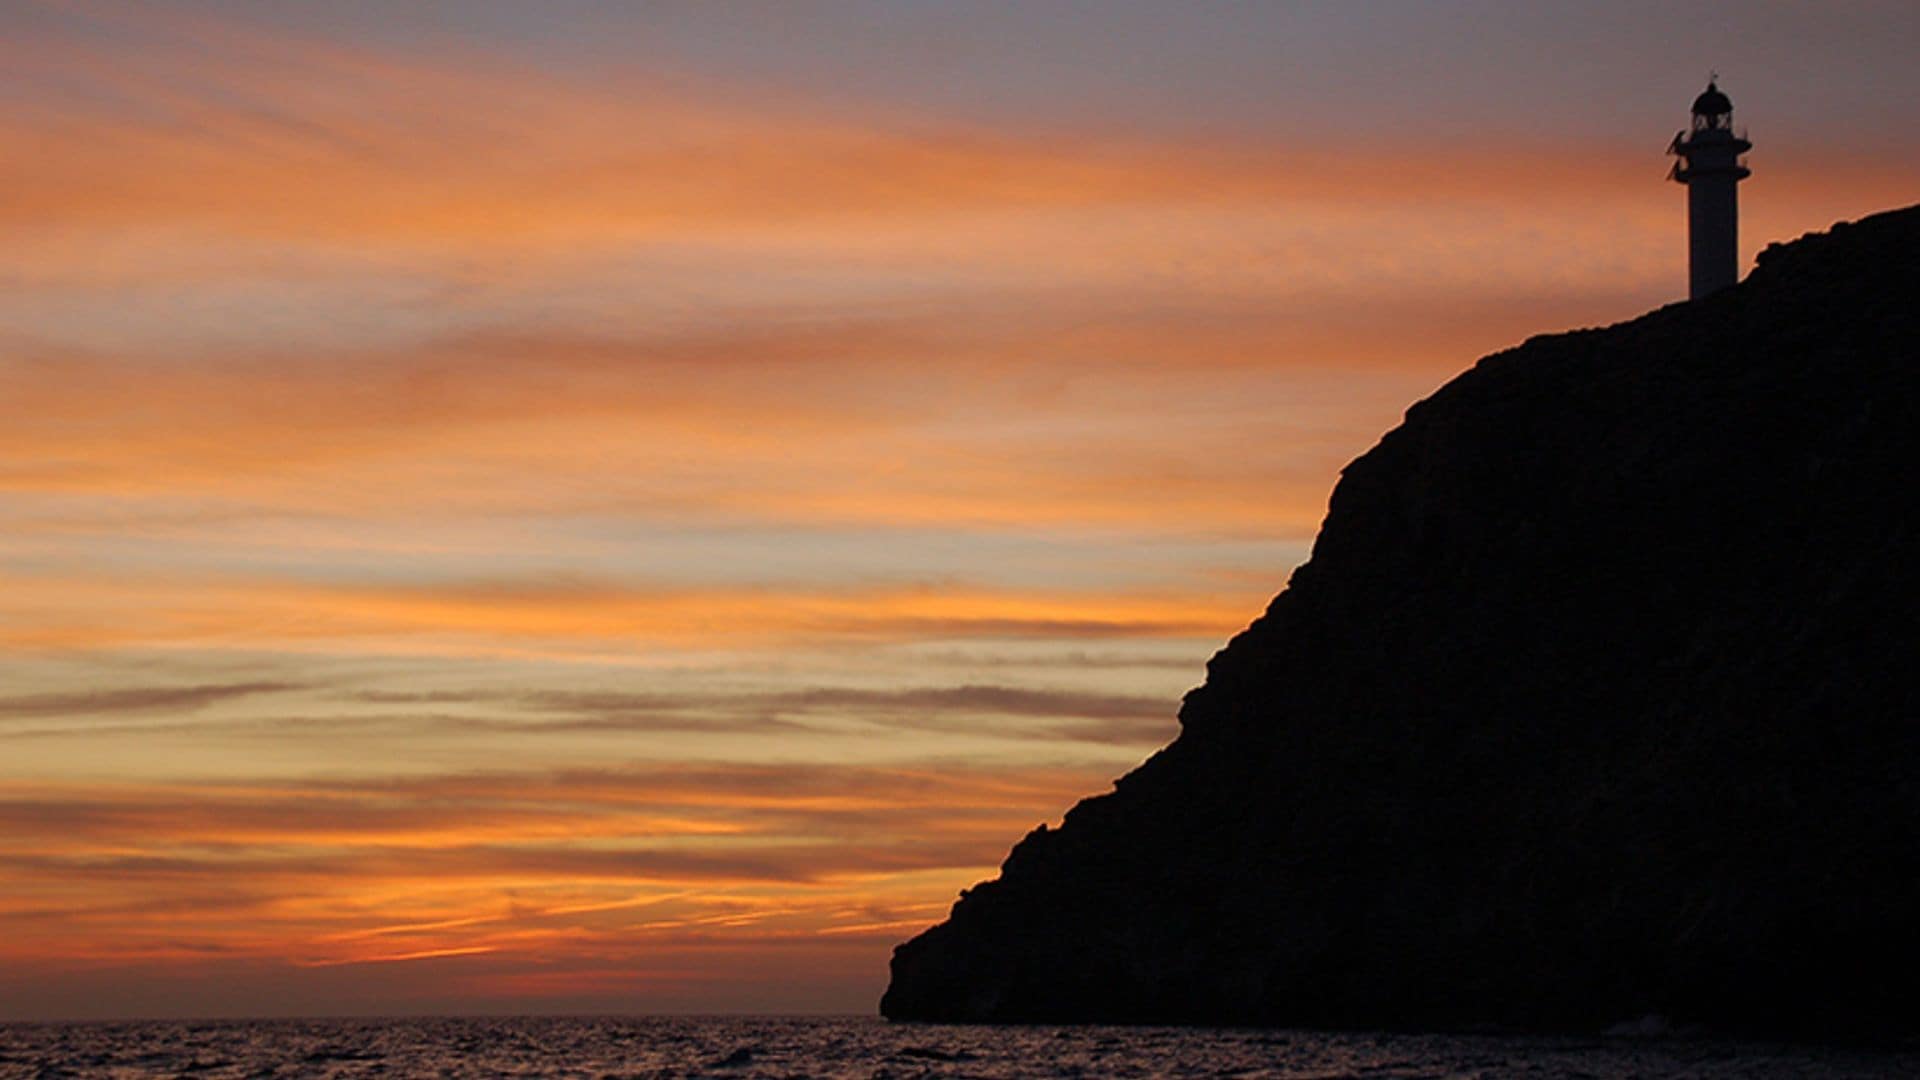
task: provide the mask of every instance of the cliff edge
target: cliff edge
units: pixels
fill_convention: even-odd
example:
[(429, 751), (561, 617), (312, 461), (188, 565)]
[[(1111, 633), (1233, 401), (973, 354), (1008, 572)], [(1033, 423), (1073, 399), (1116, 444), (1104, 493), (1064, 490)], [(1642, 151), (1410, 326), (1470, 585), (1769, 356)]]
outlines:
[(1920, 1028), (1902, 992), (1920, 962), (1920, 589), (1920, 206), (1876, 216), (1769, 249), (1743, 285), (1611, 327), (1540, 337), (1487, 358), (1408, 411), (1402, 424), (1344, 470), (1311, 556), (1267, 610), (1210, 661), (1205, 684), (1185, 697), (1180, 737), (1114, 786), (1018, 842), (995, 879), (964, 892), (947, 920), (897, 948), (882, 1011), (891, 1018), (960, 1021), (1247, 1023), (1300, 1026), (1596, 1028), (1649, 1013), (1731, 1029), (1908, 1036)]

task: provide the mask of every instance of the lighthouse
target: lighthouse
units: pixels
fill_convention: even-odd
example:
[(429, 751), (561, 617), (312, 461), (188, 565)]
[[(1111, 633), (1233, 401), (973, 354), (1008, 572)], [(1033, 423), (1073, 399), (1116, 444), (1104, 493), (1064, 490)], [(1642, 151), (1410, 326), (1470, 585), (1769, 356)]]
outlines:
[(1738, 265), (1736, 184), (1751, 174), (1741, 156), (1751, 149), (1751, 143), (1731, 127), (1731, 100), (1712, 81), (1693, 103), (1690, 129), (1678, 132), (1668, 150), (1679, 157), (1669, 176), (1688, 187), (1689, 299), (1697, 299), (1738, 282)]

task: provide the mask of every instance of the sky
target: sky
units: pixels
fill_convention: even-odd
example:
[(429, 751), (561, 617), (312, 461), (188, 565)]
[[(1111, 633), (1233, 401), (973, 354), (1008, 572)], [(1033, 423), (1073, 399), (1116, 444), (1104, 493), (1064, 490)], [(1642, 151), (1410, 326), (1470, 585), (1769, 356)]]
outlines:
[(1890, 3), (944, 3), (228, 2), (149, 4), (0, 3), (0, 1019), (453, 1013), (872, 1012), (891, 947), (934, 921), (1024, 833), (1109, 783), (1175, 735), (1178, 698), (1305, 557), (1339, 469), (1454, 373), (1534, 334), (1611, 323), (1684, 297), (1684, 198), (1662, 153), (1712, 69), (1755, 145), (1742, 197), (1742, 253), (1920, 197), (1920, 7)]

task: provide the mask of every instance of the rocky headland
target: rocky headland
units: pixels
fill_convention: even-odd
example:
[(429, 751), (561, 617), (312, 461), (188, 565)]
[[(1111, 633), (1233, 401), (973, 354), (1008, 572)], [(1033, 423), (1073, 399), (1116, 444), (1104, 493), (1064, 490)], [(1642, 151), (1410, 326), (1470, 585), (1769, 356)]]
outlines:
[(897, 948), (882, 1012), (899, 1019), (1595, 1029), (1649, 1014), (1722, 1028), (1783, 1033), (1911, 1036), (1919, 1026), (1905, 992), (1920, 964), (1920, 588), (1920, 207), (1771, 247), (1741, 286), (1611, 327), (1545, 336), (1488, 357), (1407, 412), (1404, 422), (1343, 471), (1312, 553), (1268, 609), (1209, 662), (1206, 683), (1185, 697), (1180, 737), (1114, 786), (1018, 842), (995, 879), (965, 891), (946, 921)]

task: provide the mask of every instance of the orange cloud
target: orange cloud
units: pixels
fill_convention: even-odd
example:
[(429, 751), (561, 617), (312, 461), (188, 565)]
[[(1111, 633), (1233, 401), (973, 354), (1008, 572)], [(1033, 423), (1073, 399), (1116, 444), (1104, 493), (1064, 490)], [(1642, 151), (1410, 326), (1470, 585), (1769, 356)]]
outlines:
[[(232, 22), (119, 12), (144, 40), (139, 49), (58, 38), (9, 42), (7, 62), (48, 87), (85, 86), (87, 93), (23, 98), (0, 111), (0, 156), (33, 164), (12, 177), (0, 224), (17, 232), (24, 274), (125, 275), (121, 262), (139, 250), (138, 230), (184, 228), (299, 245), (399, 252), (632, 250), (633, 243), (695, 242), (762, 258), (775, 251), (912, 254), (920, 269), (969, 250), (1002, 264), (1041, 259), (1050, 274), (1138, 275), (1148, 265), (1163, 283), (1184, 276), (1167, 251), (1212, 272), (1245, 272), (1287, 247), (1279, 274), (1257, 274), (1264, 287), (1360, 269), (1375, 278), (1407, 259), (1485, 250), (1508, 262), (1510, 285), (1540, 270), (1541, 238), (1507, 214), (1517, 204), (1558, 230), (1558, 245), (1619, 256), (1671, 230), (1672, 194), (1657, 185), (1662, 162), (1634, 147), (1594, 147), (1577, 132), (1545, 132), (1525, 143), (1508, 134), (1482, 145), (1402, 130), (1388, 147), (1369, 135), (1280, 138), (1247, 131), (1207, 140), (1153, 140), (1114, 133), (978, 131), (933, 119), (834, 112), (816, 104), (635, 79), (571, 82), (494, 57), (403, 54), (249, 29)], [(1856, 212), (1905, 198), (1920, 162), (1828, 170), (1833, 153), (1776, 156), (1777, 190), (1797, 193), (1816, 174), (1823, 191), (1853, 191)], [(140, 274), (160, 276), (205, 265), (204, 245), (174, 244)], [(85, 248), (88, 230), (115, 237), (116, 248)]]
[(1106, 132), (1080, 138), (986, 132), (863, 116), (831, 116), (800, 103), (696, 97), (660, 84), (576, 85), (493, 58), (431, 59), (203, 23), (192, 31), (205, 56), (189, 80), (178, 77), (179, 53), (149, 49), (142, 56), (70, 42), (15, 43), (11, 60), (47, 80), (85, 82), (96, 90), (92, 106), (13, 106), (0, 131), (10, 159), (37, 161), (5, 209), (15, 223), (199, 221), (272, 235), (382, 235), (394, 240), (494, 242), (628, 234), (657, 238), (749, 226), (756, 232), (824, 217), (949, 213), (958, 208), (1057, 208), (1109, 204), (1354, 204), (1411, 199), (1510, 205), (1513, 199), (1574, 203), (1637, 188), (1659, 164), (1593, 153), (1587, 144), (1544, 135), (1533, 145), (1478, 146), (1404, 131), (1390, 148), (1311, 142), (1264, 146), (1244, 133), (1214, 142), (1141, 142)]
[(817, 939), (870, 952), (903, 925), (929, 918), (951, 891), (996, 860), (1005, 842), (1105, 778), (1084, 768), (971, 769), (948, 767), (711, 766), (702, 768), (632, 768), (276, 785), (42, 783), (17, 785), (0, 804), (1, 867), (11, 885), (0, 903), (0, 954), (10, 963), (196, 961), (208, 956), (281, 958), (309, 966), (405, 962), (459, 956), (632, 957), (641, 971), (660, 950), (686, 955)]
[(590, 645), (606, 648), (645, 645), (759, 647), (828, 640), (913, 640), (976, 637), (1077, 638), (1221, 636), (1246, 622), (1245, 601), (1166, 594), (1055, 593), (951, 587), (851, 587), (833, 591), (751, 586), (697, 588), (560, 580), (435, 585), (329, 586), (289, 581), (180, 578), (165, 582), (100, 574), (82, 578), (0, 575), (0, 587), (10, 592), (10, 617), (0, 624), (0, 644), (23, 649), (84, 649), (133, 645), (247, 646), (352, 643), (361, 648), (431, 651), (458, 646), (478, 650)]
[[(175, 219), (286, 237), (382, 236), (397, 242), (519, 242), (622, 235), (661, 238), (745, 227), (759, 230), (831, 217), (1154, 202), (1274, 203), (1430, 196), (1494, 202), (1505, 191), (1566, 192), (1605, 186), (1590, 155), (1513, 152), (1500, 159), (1450, 140), (1369, 152), (1351, 147), (1132, 142), (1108, 134), (1078, 142), (1057, 134), (1022, 136), (831, 115), (780, 102), (702, 99), (647, 83), (582, 87), (496, 60), (466, 57), (450, 62), (201, 23), (191, 33), (202, 60), (187, 79), (176, 68), (187, 49), (128, 52), (70, 41), (15, 43), (10, 59), (50, 84), (85, 83), (92, 100), (12, 108), (0, 120), (0, 150), (36, 161), (4, 211), (15, 224), (86, 223), (119, 227)], [(1527, 176), (1515, 177), (1514, 161), (1529, 161)]]
[[(857, 329), (827, 336), (803, 333), (793, 342), (714, 341), (694, 347), (567, 348), (564, 343), (484, 344), (402, 355), (198, 365), (136, 364), (51, 354), (2, 362), (11, 388), (0, 425), (0, 489), (43, 495), (113, 497), (117, 504), (64, 502), (40, 518), (46, 530), (85, 529), (87, 505), (114, 531), (179, 514), (224, 518), (563, 513), (634, 514), (750, 523), (1040, 526), (1078, 523), (1162, 530), (1306, 533), (1320, 517), (1329, 470), (1358, 447), (1348, 439), (1281, 427), (1243, 401), (1211, 409), (1203, 369), (1191, 369), (1195, 401), (1180, 418), (1159, 405), (1178, 369), (1109, 372), (1099, 383), (1102, 400), (1075, 403), (1075, 362), (1016, 367), (1017, 339), (981, 355), (955, 354), (934, 328), (915, 335)], [(924, 365), (888, 371), (882, 356), (919, 355)], [(790, 349), (819, 350), (819, 363), (782, 360)], [(1191, 429), (1187, 439), (1168, 445), (1169, 424)], [(1225, 375), (1223, 390), (1256, 376)], [(1141, 482), (1155, 483), (1154, 499), (1139, 498)], [(929, 394), (927, 383), (952, 385), (952, 393)]]

